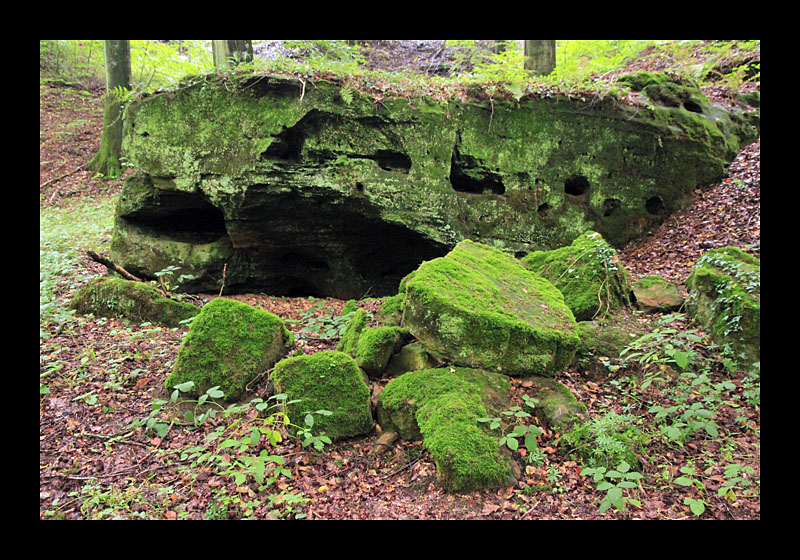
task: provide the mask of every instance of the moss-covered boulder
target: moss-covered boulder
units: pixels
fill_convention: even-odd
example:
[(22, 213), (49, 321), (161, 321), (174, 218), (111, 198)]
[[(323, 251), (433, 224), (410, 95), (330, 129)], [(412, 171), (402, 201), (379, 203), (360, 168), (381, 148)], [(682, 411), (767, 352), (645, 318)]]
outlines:
[(512, 485), (516, 479), (510, 456), (500, 447), (498, 434), (488, 431), (485, 423), (478, 422), (479, 418), (490, 416), (496, 417), (510, 406), (510, 382), (505, 376), (480, 370), (461, 368), (440, 368), (407, 373), (392, 380), (381, 393), (377, 411), (378, 421), (385, 432), (398, 432), (403, 439), (421, 439), (435, 462), (440, 483), (450, 491), (463, 491)]
[(248, 383), (275, 364), (293, 342), (293, 336), (276, 315), (240, 302), (224, 298), (216, 298), (204, 306), (193, 322), (180, 348), (172, 372), (164, 382), (168, 391), (176, 385), (190, 381), (194, 382), (194, 394), (201, 394), (213, 386), (219, 386), (226, 400), (237, 400), (242, 396)]
[(110, 252), (113, 260), (134, 274), (149, 278), (168, 265), (181, 266), (181, 273), (196, 276), (186, 290), (218, 290), (224, 266), (227, 292), (257, 290), (276, 295), (319, 294), (343, 299), (393, 294), (401, 278), (424, 261), (444, 255), (462, 239), (473, 239), (513, 254), (561, 247), (588, 230), (598, 231), (616, 247), (643, 234), (690, 201), (695, 188), (719, 179), (738, 148), (758, 135), (748, 115), (734, 115), (664, 76), (630, 81), (654, 97), (634, 107), (611, 96), (536, 95), (444, 100), (434, 96), (382, 97), (380, 101), (341, 82), (240, 74), (193, 77), (179, 87), (141, 97), (127, 108), (124, 139), (126, 157), (139, 171), (123, 185)]
[(406, 278), (402, 286), (404, 293), (403, 324), (435, 357), (457, 365), (491, 370), (508, 374), (531, 374), (552, 376), (572, 360), (578, 341), (576, 322), (560, 292), (547, 280), (525, 269), (515, 258), (488, 246), (466, 240), (458, 244), (448, 255), (424, 263)]
[(393, 354), (402, 347), (407, 330), (396, 326), (369, 326), (370, 316), (365, 309), (359, 308), (354, 313), (337, 345), (337, 350), (350, 354), (369, 377), (380, 377)]
[(157, 323), (176, 328), (183, 321), (193, 318), (200, 312), (199, 308), (191, 304), (164, 297), (158, 290), (148, 284), (116, 278), (93, 279), (80, 289), (71, 302), (71, 307), (81, 314), (91, 314), (98, 316), (123, 318), (138, 323), (146, 322)]
[(760, 260), (735, 247), (725, 247), (708, 251), (699, 259), (686, 281), (688, 296), (686, 303), (688, 313), (706, 329), (714, 341), (721, 346), (728, 345), (734, 352), (741, 366), (748, 367), (753, 363), (760, 361)]
[(678, 290), (677, 285), (657, 275), (649, 275), (631, 283), (631, 289), (638, 308), (645, 312), (651, 313), (676, 311), (681, 308), (685, 300)]
[(316, 434), (324, 432), (332, 441), (367, 434), (374, 428), (370, 402), (370, 391), (358, 366), (353, 358), (346, 353), (335, 351), (321, 351), (310, 355), (303, 355), (284, 359), (275, 366), (271, 376), (277, 391), (288, 396), (289, 401), (298, 400), (299, 402), (287, 405), (285, 411), (291, 422), (297, 425), (302, 425), (306, 413), (321, 410), (331, 411), (331, 415), (315, 415), (313, 430)]
[(609, 364), (619, 358), (622, 351), (634, 341), (647, 332), (647, 327), (636, 322), (629, 317), (620, 314), (616, 314), (599, 321), (578, 321), (578, 328), (580, 340), (573, 364), (584, 372), (596, 377), (605, 375), (609, 373)]
[(566, 386), (550, 378), (535, 376), (526, 379), (522, 382), (527, 395), (536, 401), (535, 406), (531, 407), (526, 403), (522, 408), (539, 419), (539, 421), (554, 430), (561, 432), (570, 428), (573, 424), (584, 421), (587, 410), (585, 405), (579, 401)]
[(521, 259), (522, 264), (529, 270), (551, 281), (562, 293), (565, 301), (578, 321), (589, 320), (610, 311), (630, 305), (629, 275), (620, 261), (616, 250), (607, 243), (599, 233), (590, 231), (575, 239), (570, 245), (549, 251), (536, 251)]

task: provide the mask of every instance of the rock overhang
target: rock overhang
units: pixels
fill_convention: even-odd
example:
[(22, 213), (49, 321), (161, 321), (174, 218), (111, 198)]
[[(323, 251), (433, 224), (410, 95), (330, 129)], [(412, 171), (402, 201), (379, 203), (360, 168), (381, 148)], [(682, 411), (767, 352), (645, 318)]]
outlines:
[[(125, 155), (138, 169), (138, 175), (125, 184), (112, 251), (119, 262), (144, 275), (152, 275), (159, 239), (180, 237), (191, 246), (215, 242), (227, 248), (192, 266), (217, 280), (195, 282), (194, 289), (217, 289), (224, 264), (229, 290), (259, 289), (277, 295), (327, 295), (342, 298), (394, 294), (400, 279), (423, 261), (442, 256), (463, 239), (473, 239), (520, 256), (532, 251), (560, 247), (591, 228), (617, 247), (638, 236), (685, 203), (694, 188), (722, 176), (732, 143), (747, 140), (747, 127), (715, 110), (713, 118), (681, 108), (632, 109), (607, 100), (595, 104), (565, 99), (530, 99), (516, 103), (436, 102), (432, 100), (385, 99), (381, 104), (333, 83), (306, 84), (296, 79), (261, 76), (233, 80), (201, 81), (184, 88), (144, 98), (130, 107), (125, 136)], [(150, 240), (146, 255), (122, 238), (129, 232)], [(165, 249), (158, 263), (172, 258)]]

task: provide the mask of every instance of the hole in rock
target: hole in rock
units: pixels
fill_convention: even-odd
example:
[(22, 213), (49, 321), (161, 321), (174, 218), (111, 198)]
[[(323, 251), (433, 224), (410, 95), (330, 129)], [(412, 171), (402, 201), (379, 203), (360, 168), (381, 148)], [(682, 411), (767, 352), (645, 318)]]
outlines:
[(411, 160), (409, 156), (401, 152), (389, 150), (378, 150), (376, 153), (374, 158), (377, 164), (383, 169), (389, 171), (399, 171), (404, 173), (408, 173), (411, 167)]
[(588, 190), (590, 185), (586, 177), (582, 176), (574, 176), (567, 179), (564, 185), (565, 193), (570, 195), (577, 196), (585, 194)]
[(683, 102), (683, 106), (685, 110), (696, 113), (702, 113), (702, 107), (697, 103), (690, 99)]
[(667, 209), (660, 197), (655, 196), (648, 199), (645, 203), (645, 208), (648, 213), (652, 215), (660, 215), (666, 213)]
[(457, 148), (453, 153), (451, 164), (450, 182), (455, 191), (473, 194), (484, 194), (488, 193), (497, 194), (504, 194), (505, 188), (498, 175), (483, 168), (477, 163), (474, 157), (461, 154)]
[(285, 254), (278, 259), (282, 266), (293, 267), (309, 269), (326, 270), (330, 268), (327, 262), (310, 255), (292, 252)]
[(545, 202), (538, 207), (537, 211), (539, 215), (539, 216), (543, 218), (547, 216), (548, 212), (551, 208), (550, 204)]
[(304, 278), (290, 277), (285, 277), (278, 279), (278, 284), (282, 287), (280, 296), (291, 297), (306, 297), (310, 296), (315, 297), (326, 297), (314, 284), (314, 283)]
[(305, 137), (302, 131), (297, 126), (286, 129), (276, 136), (275, 139), (263, 155), (268, 159), (279, 159), (294, 162), (299, 162)]
[(620, 208), (622, 204), (620, 200), (613, 198), (608, 198), (603, 201), (602, 210), (603, 216), (607, 217), (611, 216)]

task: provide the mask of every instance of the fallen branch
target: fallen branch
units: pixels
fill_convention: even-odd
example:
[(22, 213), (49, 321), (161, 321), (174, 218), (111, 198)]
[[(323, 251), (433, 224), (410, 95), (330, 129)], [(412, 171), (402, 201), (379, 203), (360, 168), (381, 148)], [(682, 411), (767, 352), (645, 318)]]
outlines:
[(90, 249), (87, 253), (90, 258), (94, 261), (121, 275), (126, 279), (138, 282), (144, 282), (143, 280), (131, 274), (121, 267), (106, 258), (102, 257)]
[[(51, 179), (40, 185), (40, 189), (45, 187), (64, 178), (86, 168), (89, 162), (87, 162), (73, 170)], [(51, 197), (51, 201), (55, 194), (55, 193)]]

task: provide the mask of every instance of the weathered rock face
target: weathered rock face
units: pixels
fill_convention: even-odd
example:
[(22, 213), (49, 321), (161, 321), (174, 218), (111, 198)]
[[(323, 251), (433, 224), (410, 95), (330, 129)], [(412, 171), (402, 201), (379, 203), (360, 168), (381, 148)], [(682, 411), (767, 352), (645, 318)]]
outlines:
[(589, 229), (617, 246), (645, 231), (683, 203), (694, 187), (719, 178), (741, 142), (756, 135), (744, 119), (712, 107), (692, 92), (692, 105), (674, 107), (655, 99), (650, 109), (623, 107), (612, 99), (576, 101), (563, 98), (522, 99), (519, 103), (440, 102), (422, 98), (375, 101), (335, 84), (263, 76), (236, 79), (204, 78), (178, 90), (150, 95), (129, 107), (124, 146), (126, 157), (140, 172), (125, 183), (118, 210), (111, 258), (131, 271), (147, 277), (172, 264), (197, 277), (185, 290), (218, 290), (224, 266), (226, 291), (258, 290), (277, 295), (323, 295), (345, 298), (395, 293), (399, 280), (425, 260), (444, 255), (462, 239), (473, 239), (517, 255), (564, 246)]

